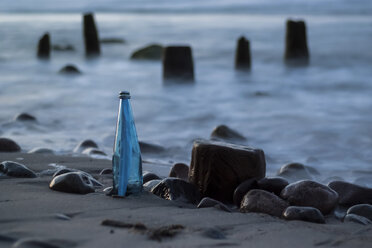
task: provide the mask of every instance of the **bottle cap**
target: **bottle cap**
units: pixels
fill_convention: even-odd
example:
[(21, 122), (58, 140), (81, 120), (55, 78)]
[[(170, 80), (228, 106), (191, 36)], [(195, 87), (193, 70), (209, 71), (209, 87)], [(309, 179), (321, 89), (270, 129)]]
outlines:
[(131, 97), (129, 92), (127, 91), (121, 91), (119, 94), (119, 98), (122, 99), (130, 99)]

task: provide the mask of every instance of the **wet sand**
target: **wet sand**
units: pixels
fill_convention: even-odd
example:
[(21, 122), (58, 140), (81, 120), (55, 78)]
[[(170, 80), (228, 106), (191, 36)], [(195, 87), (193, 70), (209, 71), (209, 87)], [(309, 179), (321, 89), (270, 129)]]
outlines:
[[(57, 247), (217, 247), (351, 247), (371, 247), (372, 239), (372, 226), (365, 226), (354, 223), (343, 223), (334, 217), (326, 217), (326, 224), (316, 224), (299, 221), (287, 221), (264, 214), (233, 212), (229, 213), (213, 208), (198, 209), (194, 206), (182, 203), (163, 200), (152, 194), (145, 192), (139, 196), (131, 196), (123, 199), (106, 196), (102, 191), (85, 195), (72, 194), (53, 191), (49, 189), (48, 185), (51, 179), (51, 175), (41, 175), (37, 178), (8, 178), (0, 177), (0, 247), (11, 247), (18, 241), (22, 239), (35, 239), (42, 240)], [(99, 176), (99, 172), (105, 168), (111, 168), (111, 161), (102, 159), (94, 159), (87, 157), (81, 157), (12, 153), (0, 153), (0, 161), (9, 160), (21, 162), (37, 173), (54, 168), (47, 165), (53, 163), (71, 168), (79, 169), (90, 173), (106, 186), (111, 186), (111, 181), (108, 176)], [(171, 226), (180, 225), (184, 227), (176, 230), (173, 237), (157, 236), (162, 240), (150, 238), (158, 228)], [(105, 220), (114, 220), (129, 224), (143, 223), (147, 229), (105, 226), (100, 224)], [(144, 170), (151, 171), (151, 165), (144, 163)]]

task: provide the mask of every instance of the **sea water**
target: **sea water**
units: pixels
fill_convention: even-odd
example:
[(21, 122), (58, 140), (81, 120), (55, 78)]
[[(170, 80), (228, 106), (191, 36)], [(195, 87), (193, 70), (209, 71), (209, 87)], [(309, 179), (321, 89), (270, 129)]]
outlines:
[[(95, 140), (104, 151), (111, 155), (114, 141), (118, 92), (125, 89), (131, 92), (133, 109), (139, 140), (162, 145), (167, 151), (159, 155), (143, 154), (144, 159), (160, 161), (169, 165), (175, 162), (189, 162), (192, 143), (196, 138), (208, 138), (215, 125), (226, 124), (248, 138), (244, 144), (263, 149), (266, 155), (269, 176), (273, 175), (280, 166), (289, 162), (301, 162), (313, 166), (330, 177), (340, 170), (347, 177), (353, 178), (356, 170), (362, 174), (372, 170), (372, 66), (372, 2), (368, 0), (348, 1), (319, 0), (313, 1), (287, 0), (278, 2), (273, 0), (257, 1), (173, 1), (169, 0), (155, 1), (48, 1), (44, 0), (26, 1), (1, 0), (0, 5), (0, 124), (0, 135), (14, 139), (26, 151), (35, 147), (49, 147), (60, 153), (69, 153), (79, 141), (89, 138)], [(191, 85), (166, 85), (162, 83), (161, 62), (132, 61), (128, 58), (134, 50), (151, 43), (159, 43), (164, 45), (187, 44), (193, 48), (196, 83)], [(283, 62), (285, 23), (287, 18), (300, 18), (306, 21), (311, 64), (303, 68), (288, 69)], [(96, 60), (86, 60), (84, 55), (81, 12), (94, 11), (100, 38), (124, 38), (125, 44), (102, 45), (102, 55)], [(242, 73), (234, 71), (234, 56), (236, 41), (243, 34), (251, 41), (252, 57), (252, 73)], [(39, 38), (47, 31), (51, 34), (52, 44), (71, 44), (77, 49), (73, 52), (53, 52), (49, 62), (36, 60), (36, 47)], [(38, 123), (25, 124), (12, 122), (12, 117), (21, 112), (26, 112), (38, 117)], [(65, 76), (58, 74), (58, 70), (68, 63), (75, 64), (83, 73), (78, 76)]]

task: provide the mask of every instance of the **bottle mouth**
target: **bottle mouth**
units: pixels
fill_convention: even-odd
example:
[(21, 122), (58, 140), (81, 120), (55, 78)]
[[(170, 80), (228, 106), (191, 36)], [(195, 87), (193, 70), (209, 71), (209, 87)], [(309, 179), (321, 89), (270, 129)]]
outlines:
[(121, 91), (119, 94), (119, 98), (122, 99), (130, 99), (131, 97), (129, 91)]

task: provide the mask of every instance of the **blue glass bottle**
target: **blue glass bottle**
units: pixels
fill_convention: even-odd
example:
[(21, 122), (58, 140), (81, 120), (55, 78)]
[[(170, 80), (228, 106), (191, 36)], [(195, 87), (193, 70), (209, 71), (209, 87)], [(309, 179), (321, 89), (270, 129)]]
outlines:
[(130, 102), (130, 93), (126, 91), (122, 91), (119, 95), (120, 100), (118, 117), (117, 122), (116, 134), (113, 152), (114, 152), (112, 161), (113, 171), (113, 189), (112, 193), (121, 196), (138, 193), (142, 191), (143, 178), (142, 177), (142, 162), (140, 150)]

